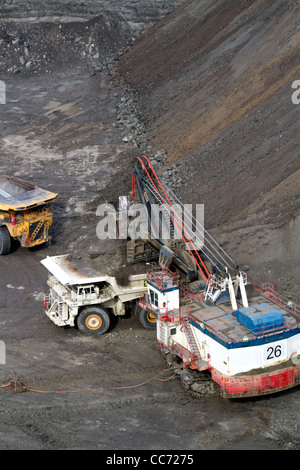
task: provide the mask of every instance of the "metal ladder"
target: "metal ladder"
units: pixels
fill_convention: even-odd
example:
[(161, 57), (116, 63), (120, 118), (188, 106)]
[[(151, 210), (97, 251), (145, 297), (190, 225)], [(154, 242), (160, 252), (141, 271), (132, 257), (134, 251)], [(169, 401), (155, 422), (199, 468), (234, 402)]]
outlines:
[(209, 362), (203, 359), (192, 330), (191, 327), (190, 323), (187, 316), (183, 316), (181, 315), (180, 317), (182, 325), (186, 334), (187, 340), (190, 347), (192, 356), (191, 363), (189, 366), (192, 369), (196, 369), (200, 371), (202, 371), (206, 370), (210, 368)]
[(201, 359), (201, 357), (200, 352), (193, 333), (191, 327), (188, 317), (184, 316), (181, 315), (180, 317), (188, 342), (189, 345), (192, 353), (195, 357), (197, 359)]
[(43, 225), (44, 221), (42, 220), (40, 220), (40, 221), (33, 232), (29, 238), (30, 238), (30, 241), (34, 240), (37, 234)]
[(205, 293), (204, 301), (205, 299), (205, 301), (210, 300), (212, 300), (213, 292), (213, 284), (212, 280), (210, 280), (206, 290)]
[(174, 226), (169, 213), (165, 206), (162, 205), (162, 203), (158, 204), (160, 205), (162, 213), (164, 219), (169, 222), (167, 225), (169, 231), (168, 236), (169, 234), (169, 239), (172, 240), (174, 239)]

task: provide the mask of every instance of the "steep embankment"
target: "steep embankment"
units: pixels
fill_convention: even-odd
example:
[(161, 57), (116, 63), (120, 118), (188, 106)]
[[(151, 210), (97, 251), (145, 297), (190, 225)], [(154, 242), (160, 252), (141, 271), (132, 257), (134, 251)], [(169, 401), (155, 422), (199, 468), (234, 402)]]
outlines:
[(155, 150), (166, 149), (168, 153), (167, 169), (163, 174), (178, 196), (189, 203), (204, 203), (206, 227), (213, 230), (236, 259), (249, 263), (268, 280), (276, 280), (281, 272), (281, 285), (287, 293), (296, 293), (295, 283), (299, 276), (299, 171), (299, 146), (300, 142), (299, 121), (300, 105), (292, 104), (292, 82), (300, 77), (300, 13), (299, 2), (292, 0), (264, 0), (232, 2), (225, 0), (190, 0), (150, 28), (119, 63), (118, 72), (137, 92), (141, 109), (147, 126), (148, 136)]

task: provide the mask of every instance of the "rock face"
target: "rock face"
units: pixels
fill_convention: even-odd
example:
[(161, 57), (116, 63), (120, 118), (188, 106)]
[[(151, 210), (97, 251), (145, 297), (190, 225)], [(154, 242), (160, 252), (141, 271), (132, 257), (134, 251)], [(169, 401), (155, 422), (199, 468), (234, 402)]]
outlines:
[(29, 2), (10, 0), (1, 4), (0, 35), (0, 72), (17, 73), (23, 72), (38, 73), (42, 71), (51, 72), (60, 67), (64, 69), (76, 66), (83, 67), (88, 66), (99, 71), (102, 67), (109, 68), (116, 53), (122, 54), (125, 47), (131, 44), (134, 38), (154, 22), (171, 11), (184, 0), (171, 0), (167, 2), (160, 0), (143, 1), (131, 0), (110, 1), (106, 0), (99, 2), (90, 0), (85, 2), (77, 1), (59, 1), (41, 2), (37, 0)]
[(76, 0), (55, 0), (44, 2), (37, 0), (28, 1), (18, 0), (6, 0), (1, 3), (1, 14), (2, 18), (26, 19), (27, 20), (41, 18), (47, 19), (54, 18), (68, 18), (69, 22), (77, 17), (85, 19), (92, 18), (101, 15), (111, 14), (115, 16), (122, 16), (124, 21), (132, 25), (147, 25), (166, 15), (177, 6), (183, 3), (183, 0), (99, 0), (101, 1), (89, 0), (82, 1)]
[(299, 116), (300, 106), (292, 102), (293, 82), (300, 78), (299, 56), (300, 52), (300, 3), (293, 0), (222, 2), (191, 0), (157, 23), (142, 36), (119, 62), (118, 71), (135, 93), (135, 98), (143, 117), (148, 140), (153, 147), (153, 152), (164, 149), (168, 156), (161, 169), (163, 178), (183, 202), (205, 204), (205, 225), (207, 229), (214, 229), (229, 253), (253, 267), (266, 279), (276, 283), (280, 291), (287, 282), (295, 295), (299, 277), (299, 247), (298, 220), (300, 212), (299, 189), (299, 149), (300, 145)]

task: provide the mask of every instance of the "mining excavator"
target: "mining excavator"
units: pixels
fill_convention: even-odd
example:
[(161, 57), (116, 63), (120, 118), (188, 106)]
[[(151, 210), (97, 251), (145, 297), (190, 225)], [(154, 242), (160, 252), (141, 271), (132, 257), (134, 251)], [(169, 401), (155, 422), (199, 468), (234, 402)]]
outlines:
[(105, 274), (93, 273), (67, 257), (48, 258), (42, 262), (50, 273), (49, 284), (51, 293), (45, 298), (44, 311), (58, 325), (77, 325), (84, 332), (92, 334), (102, 334), (109, 329), (109, 311), (116, 315), (124, 314), (127, 302), (131, 305), (136, 318), (145, 328), (156, 328), (157, 343), (168, 365), (178, 373), (184, 387), (196, 395), (217, 393), (226, 398), (238, 398), (274, 393), (299, 385), (300, 381), (300, 306), (276, 292), (271, 284), (256, 281), (234, 261), (204, 228), (202, 224), (157, 175), (148, 158), (144, 156), (138, 158), (132, 174), (131, 196), (124, 199), (123, 207), (129, 222), (135, 215), (136, 204), (143, 208), (147, 229), (143, 231), (143, 236), (132, 236), (127, 242), (127, 263), (145, 263), (144, 276), (129, 279), (127, 286), (121, 288)]
[[(273, 285), (256, 281), (230, 257), (202, 226), (199, 232), (191, 230), (199, 223), (157, 175), (148, 158), (138, 156), (138, 163), (133, 170), (131, 201), (140, 201), (145, 208), (150, 224), (156, 225), (156, 237), (145, 240), (129, 240), (128, 246), (130, 262), (144, 258), (147, 263), (147, 292), (139, 301), (136, 307), (136, 316), (145, 322), (149, 317), (156, 328), (157, 342), (169, 366), (179, 371), (183, 386), (196, 394), (217, 393), (227, 398), (237, 398), (269, 394), (299, 385), (300, 381), (300, 307), (275, 291)], [(171, 235), (177, 233), (177, 237), (167, 237), (156, 213), (161, 213), (165, 228), (169, 226)], [(190, 224), (183, 223), (190, 218)]]
[[(205, 229), (202, 220), (197, 220), (193, 214), (189, 205), (184, 205), (156, 174), (148, 158), (144, 156), (143, 158), (138, 157), (139, 164), (135, 166), (132, 175), (132, 188), (129, 208), (138, 201), (143, 205), (148, 222), (148, 235), (146, 239), (136, 238), (127, 242), (127, 261), (131, 263), (144, 261), (150, 266), (157, 264), (162, 267), (170, 267), (178, 273), (181, 286), (186, 286), (190, 289), (201, 290), (206, 287), (206, 300), (214, 302), (221, 296), (229, 294), (235, 309), (236, 303), (234, 290), (238, 288), (243, 298), (244, 306), (248, 306), (245, 291), (245, 274), (240, 270), (238, 265)], [(137, 317), (143, 316), (141, 309), (137, 308)], [(155, 321), (151, 321), (148, 326), (155, 325)]]

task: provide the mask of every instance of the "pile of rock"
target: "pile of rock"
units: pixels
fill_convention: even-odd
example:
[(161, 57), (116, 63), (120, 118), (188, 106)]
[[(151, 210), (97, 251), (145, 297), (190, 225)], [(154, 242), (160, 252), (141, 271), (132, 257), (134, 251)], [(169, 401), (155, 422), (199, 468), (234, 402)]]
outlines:
[(118, 21), (115, 26), (107, 25), (111, 16), (96, 18), (88, 21), (84, 20), (71, 22), (60, 19), (50, 20), (46, 22), (37, 20), (28, 23), (7, 21), (0, 22), (0, 71), (11, 73), (37, 73), (46, 72), (50, 73), (57, 69), (80, 68), (87, 68), (92, 71), (112, 68), (114, 64), (113, 60), (120, 45), (127, 42), (132, 36), (130, 28), (121, 27)]
[(146, 125), (138, 109), (138, 100), (134, 97), (134, 93), (127, 87), (123, 85), (123, 95), (118, 106), (117, 113), (117, 125), (121, 130), (122, 138), (122, 142), (126, 144), (131, 144), (139, 150), (139, 154), (145, 154), (149, 159), (154, 167), (162, 167), (165, 165), (167, 157), (167, 152), (163, 148), (154, 152), (146, 133)]

